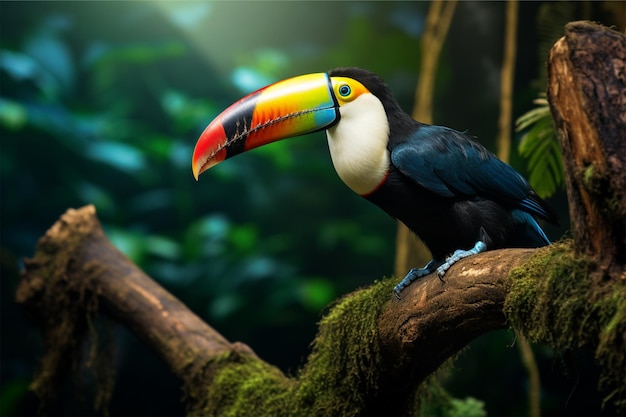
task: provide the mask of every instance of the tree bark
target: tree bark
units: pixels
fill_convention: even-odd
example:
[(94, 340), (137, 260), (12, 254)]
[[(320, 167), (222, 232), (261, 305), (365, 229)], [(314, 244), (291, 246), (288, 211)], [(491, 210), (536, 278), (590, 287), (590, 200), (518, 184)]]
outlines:
[[(96, 219), (94, 206), (68, 210), (39, 241), (34, 257), (25, 261), (25, 268), (17, 292), (17, 300), (43, 330), (48, 348), (41, 370), (32, 387), (44, 397), (63, 379), (90, 328), (90, 322), (97, 313), (110, 316), (133, 331), (166, 362), (187, 387), (197, 387), (187, 397), (192, 414), (221, 415), (286, 415), (404, 415), (414, 410), (411, 399), (419, 385), (445, 361), (482, 333), (514, 325), (533, 335), (533, 341), (564, 341), (566, 347), (591, 345), (617, 385), (614, 395), (626, 408), (626, 364), (622, 353), (626, 348), (626, 309), (624, 283), (624, 231), (625, 185), (624, 36), (586, 22), (568, 25), (566, 37), (556, 44), (550, 58), (551, 81), (548, 94), (561, 137), (574, 232), (574, 244), (582, 261), (565, 260), (570, 248), (556, 245), (540, 249), (507, 249), (478, 254), (458, 262), (447, 273), (444, 283), (433, 273), (406, 288), (401, 301), (392, 296), (393, 280), (385, 280), (346, 296), (323, 318), (309, 361), (297, 378), (289, 378), (257, 357), (248, 346), (228, 341), (142, 272), (108, 241)], [(603, 292), (588, 288), (586, 279), (595, 261), (601, 268)], [(576, 329), (596, 329), (591, 336)], [(249, 411), (237, 413), (235, 407), (247, 407)], [(604, 53), (593, 52), (604, 46)]]
[(548, 64), (548, 98), (556, 125), (562, 151), (573, 236), (578, 253), (595, 256), (607, 271), (623, 271), (626, 255), (626, 35), (590, 22), (572, 22), (565, 26), (565, 36), (556, 42), (550, 53)]

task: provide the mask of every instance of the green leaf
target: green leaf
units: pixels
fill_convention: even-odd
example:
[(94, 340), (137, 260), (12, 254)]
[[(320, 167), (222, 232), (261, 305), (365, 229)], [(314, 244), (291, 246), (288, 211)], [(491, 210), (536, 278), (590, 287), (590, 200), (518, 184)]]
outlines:
[(251, 224), (247, 225), (237, 225), (232, 227), (229, 233), (229, 240), (235, 249), (244, 252), (248, 252), (253, 250), (258, 244), (258, 228), (254, 225)]
[(17, 102), (0, 98), (0, 125), (4, 126), (15, 131), (21, 129), (26, 123), (28, 118), (27, 115), (27, 111), (24, 106)]
[(141, 265), (145, 257), (146, 253), (145, 240), (142, 234), (136, 232), (128, 231), (115, 227), (111, 227), (106, 230), (109, 239), (117, 249), (123, 253), (135, 263)]
[(148, 236), (145, 240), (146, 251), (151, 254), (158, 256), (162, 258), (173, 260), (177, 260), (180, 256), (181, 251), (179, 243), (172, 239), (163, 236), (159, 236), (151, 235), (153, 236)]
[(465, 399), (451, 398), (451, 405), (448, 416), (451, 417), (486, 417), (487, 413), (484, 407), (485, 403), (482, 401), (472, 397), (466, 397)]
[(145, 158), (142, 152), (137, 148), (128, 144), (117, 142), (103, 142), (90, 143), (85, 155), (91, 159), (105, 163), (115, 167), (125, 172), (133, 173), (145, 168), (147, 166)]
[(320, 277), (321, 278), (314, 278), (308, 279), (301, 284), (300, 291), (300, 298), (303, 305), (312, 311), (318, 312), (332, 301), (336, 296), (335, 289), (331, 282), (328, 281), (328, 279)]
[(543, 106), (531, 110), (526, 113), (518, 118), (516, 122), (516, 131), (521, 131), (531, 126), (541, 120), (545, 118), (550, 112), (549, 107)]
[(4, 382), (0, 392), (0, 415), (3, 416), (17, 415), (19, 411), (19, 407), (20, 403), (28, 392), (29, 382), (27, 379), (21, 379), (17, 378)]
[(546, 197), (555, 193), (559, 186), (563, 185), (563, 171), (556, 133), (547, 100), (540, 98), (534, 101), (540, 106), (533, 109), (516, 119), (516, 131), (528, 130), (523, 136), (518, 149), (521, 156), (527, 159), (527, 167), (529, 171), (529, 182), (539, 196)]
[(44, 30), (31, 38), (25, 47), (28, 55), (34, 58), (39, 64), (42, 72), (49, 76), (51, 83), (50, 87), (54, 89), (54, 93), (61, 92), (66, 92), (73, 86), (75, 75), (75, 70), (73, 65), (72, 58), (68, 45), (54, 33)]
[(0, 69), (5, 70), (12, 77), (17, 80), (22, 80), (35, 79), (39, 74), (40, 68), (37, 62), (31, 57), (25, 54), (4, 49), (0, 49)]

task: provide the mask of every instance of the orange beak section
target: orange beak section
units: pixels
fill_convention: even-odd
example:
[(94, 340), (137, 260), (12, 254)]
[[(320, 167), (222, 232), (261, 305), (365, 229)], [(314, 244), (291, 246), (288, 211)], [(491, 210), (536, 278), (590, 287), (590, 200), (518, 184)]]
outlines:
[(231, 105), (213, 120), (206, 128), (196, 143), (192, 158), (192, 172), (197, 181), (200, 174), (224, 160), (243, 152), (272, 142), (328, 128), (339, 120), (339, 112), (329, 76), (325, 73), (315, 73), (292, 78), (275, 83), (250, 94)]

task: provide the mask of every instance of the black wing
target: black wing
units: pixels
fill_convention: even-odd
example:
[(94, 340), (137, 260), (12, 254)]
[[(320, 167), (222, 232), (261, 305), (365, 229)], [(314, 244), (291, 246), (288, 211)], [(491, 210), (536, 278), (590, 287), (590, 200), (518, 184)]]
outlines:
[(556, 218), (553, 212), (534, 192), (524, 177), (467, 135), (449, 128), (438, 126), (422, 125), (405, 140), (393, 147), (391, 154), (392, 163), (405, 175), (423, 187), (443, 197), (468, 197), (477, 196), (493, 200), (510, 207), (519, 209), (554, 223)]

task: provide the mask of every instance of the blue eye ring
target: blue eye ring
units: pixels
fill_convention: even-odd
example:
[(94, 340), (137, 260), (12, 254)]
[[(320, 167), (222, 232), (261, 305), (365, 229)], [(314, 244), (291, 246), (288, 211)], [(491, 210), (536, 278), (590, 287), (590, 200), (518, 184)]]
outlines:
[(352, 91), (349, 85), (345, 84), (343, 84), (338, 88), (338, 92), (341, 97), (348, 97), (351, 93)]

